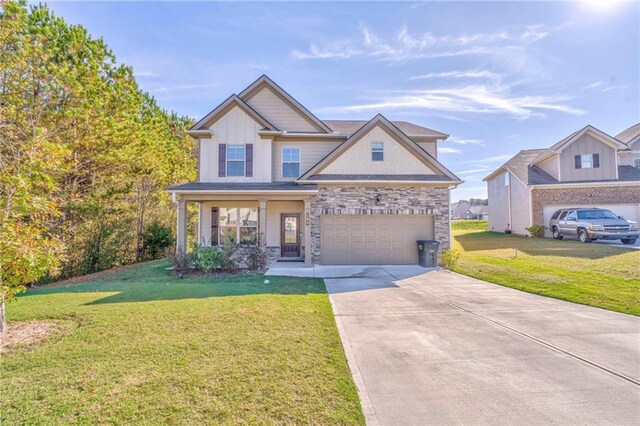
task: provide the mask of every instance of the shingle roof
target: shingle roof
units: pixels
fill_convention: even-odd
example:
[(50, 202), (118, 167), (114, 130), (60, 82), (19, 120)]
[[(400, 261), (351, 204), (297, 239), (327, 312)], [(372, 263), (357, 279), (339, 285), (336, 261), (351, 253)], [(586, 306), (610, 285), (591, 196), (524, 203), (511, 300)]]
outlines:
[(377, 181), (422, 181), (427, 182), (432, 181), (436, 182), (443, 181), (453, 181), (450, 177), (442, 175), (409, 174), (401, 175), (376, 174), (324, 174), (320, 175), (313, 175), (307, 179), (315, 181), (339, 180), (350, 181), (348, 180)]
[(627, 144), (634, 139), (639, 136), (640, 136), (640, 123), (638, 123), (626, 129), (614, 137), (619, 140), (626, 144)]
[(541, 153), (546, 150), (542, 149), (532, 149), (530, 150), (523, 150), (518, 153), (504, 164), (503, 167), (506, 167), (519, 178), (523, 182), (527, 183), (529, 179), (528, 174), (529, 164)]
[[(408, 136), (421, 137), (427, 137), (446, 138), (448, 135), (438, 131), (411, 123), (404, 121), (392, 121), (392, 123)], [(347, 134), (349, 136), (353, 134), (368, 122), (367, 120), (324, 120), (322, 121), (335, 132), (339, 132)]]
[(250, 183), (218, 182), (190, 182), (169, 188), (170, 191), (231, 191), (231, 190), (240, 192), (245, 191), (305, 191), (318, 189), (316, 185), (300, 185), (294, 182)]

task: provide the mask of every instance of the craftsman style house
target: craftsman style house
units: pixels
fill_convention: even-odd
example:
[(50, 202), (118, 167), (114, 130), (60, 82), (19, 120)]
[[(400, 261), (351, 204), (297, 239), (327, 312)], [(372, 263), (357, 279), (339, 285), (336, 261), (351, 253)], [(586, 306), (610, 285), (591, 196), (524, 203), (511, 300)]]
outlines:
[[(522, 150), (484, 179), (488, 184), (489, 207), (489, 230), (501, 232), (509, 230), (516, 234), (527, 235), (526, 229), (532, 225), (548, 226), (551, 215), (560, 208), (577, 207), (602, 207), (635, 222), (640, 219), (640, 122), (615, 136), (611, 136), (589, 125), (566, 137), (547, 149)], [(547, 229), (547, 236), (551, 235)]]
[(379, 114), (369, 121), (320, 120), (296, 100), (266, 76), (262, 76), (239, 94), (231, 96), (194, 125), (188, 132), (199, 142), (198, 180), (169, 188), (177, 205), (177, 249), (185, 249), (187, 242), (186, 205), (193, 202), (199, 206), (198, 242), (207, 245), (220, 245), (229, 240), (247, 244), (263, 241), (277, 257), (304, 259), (305, 264), (417, 264), (417, 239), (437, 239), (443, 249), (450, 243), (449, 190), (462, 182), (437, 160), (437, 143), (449, 137), (444, 133), (403, 121), (391, 121)]

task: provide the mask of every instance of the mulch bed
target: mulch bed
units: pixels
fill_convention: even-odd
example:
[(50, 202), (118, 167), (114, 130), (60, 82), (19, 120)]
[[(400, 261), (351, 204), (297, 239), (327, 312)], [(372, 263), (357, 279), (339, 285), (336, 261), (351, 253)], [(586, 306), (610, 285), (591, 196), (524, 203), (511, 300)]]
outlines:
[(7, 334), (1, 338), (0, 345), (0, 352), (6, 352), (17, 347), (28, 348), (44, 339), (51, 334), (60, 330), (60, 325), (54, 322), (40, 321), (30, 321), (12, 324), (8, 324)]

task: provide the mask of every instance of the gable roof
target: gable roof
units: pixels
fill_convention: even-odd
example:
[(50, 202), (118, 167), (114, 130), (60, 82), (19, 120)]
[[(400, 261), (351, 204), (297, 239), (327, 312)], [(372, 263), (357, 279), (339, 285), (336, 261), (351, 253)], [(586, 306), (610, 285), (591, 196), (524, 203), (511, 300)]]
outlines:
[[(404, 121), (391, 121), (397, 127), (405, 134), (410, 137), (431, 137), (439, 139), (445, 139), (450, 135), (428, 128)], [(349, 137), (368, 122), (365, 120), (324, 120), (325, 123), (335, 132), (345, 133)]]
[(560, 153), (567, 147), (577, 140), (587, 132), (599, 140), (615, 149), (626, 149), (627, 145), (619, 140), (596, 128), (590, 125), (587, 125), (579, 130), (564, 138), (549, 148), (544, 150), (532, 162), (533, 165), (537, 164), (554, 154)]
[(435, 174), (454, 182), (459, 183), (461, 180), (441, 164), (425, 150), (412, 140), (396, 126), (382, 115), (378, 114), (354, 133), (342, 143), (300, 177), (298, 181), (310, 180), (310, 178), (320, 172), (375, 127), (380, 126), (391, 134), (396, 136), (399, 143), (428, 166), (432, 168)]
[(332, 130), (324, 122), (319, 119), (288, 93), (267, 76), (264, 74), (246, 88), (238, 95), (242, 100), (249, 98), (261, 88), (265, 85), (272, 89), (294, 107), (294, 109), (325, 132), (328, 133), (332, 133)]
[(274, 126), (236, 95), (237, 94), (233, 94), (191, 127), (187, 132), (195, 135), (202, 131), (207, 129), (207, 124), (214, 121), (218, 118), (223, 115), (236, 106), (242, 109), (247, 114), (251, 116), (255, 121), (264, 126), (264, 129), (277, 131), (278, 129)]
[(629, 146), (634, 143), (640, 140), (640, 123), (638, 123), (624, 130), (616, 136), (616, 140), (617, 139)]
[(541, 153), (547, 151), (544, 149), (533, 149), (529, 150), (522, 150), (502, 165), (489, 175), (482, 180), (484, 181), (488, 181), (507, 170), (514, 174), (521, 181), (526, 184), (528, 183), (528, 174), (529, 164), (541, 154)]

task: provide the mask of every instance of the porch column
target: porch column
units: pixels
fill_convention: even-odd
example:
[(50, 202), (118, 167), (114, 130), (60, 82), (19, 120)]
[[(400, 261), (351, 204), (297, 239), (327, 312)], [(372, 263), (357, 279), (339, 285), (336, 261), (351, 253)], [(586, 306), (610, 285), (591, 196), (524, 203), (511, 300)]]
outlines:
[(178, 198), (177, 203), (177, 215), (176, 238), (176, 252), (186, 252), (187, 234), (187, 204), (185, 200), (181, 198)]
[(304, 226), (304, 235), (305, 257), (305, 266), (309, 267), (312, 266), (312, 261), (311, 238), (311, 230), (310, 223), (311, 219), (310, 214), (310, 200), (306, 199), (304, 201), (304, 214), (302, 219)]
[(263, 242), (266, 246), (267, 236), (267, 200), (259, 200), (259, 208), (258, 229), (260, 242)]

